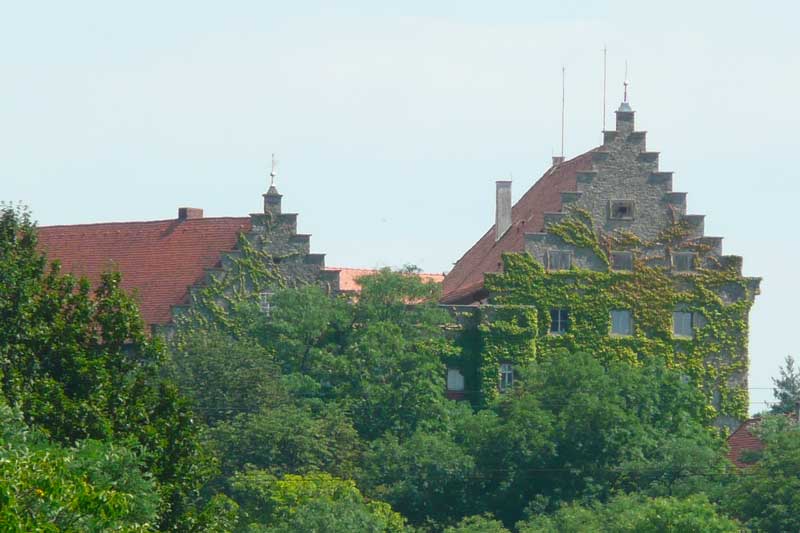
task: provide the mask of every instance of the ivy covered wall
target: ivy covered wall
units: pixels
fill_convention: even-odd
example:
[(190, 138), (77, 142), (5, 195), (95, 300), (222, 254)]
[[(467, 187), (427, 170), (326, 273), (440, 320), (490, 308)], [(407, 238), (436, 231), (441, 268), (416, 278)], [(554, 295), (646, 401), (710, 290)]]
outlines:
[[(529, 253), (505, 254), (503, 272), (486, 275), (485, 286), (491, 295), (491, 305), (478, 308), (475, 322), (479, 335), (469, 334), (468, 322), (463, 320), (466, 338), (472, 338), (464, 353), (481, 352), (470, 357), (479, 367), (467, 370), (466, 376), (475, 375), (473, 384), (479, 391), (472, 399), (481, 402), (497, 394), (499, 364), (506, 361), (519, 364), (532, 359), (546, 357), (556, 349), (590, 353), (602, 360), (625, 360), (636, 366), (649, 357), (660, 358), (703, 391), (707, 402), (708, 419), (722, 425), (731, 425), (747, 416), (748, 315), (758, 288), (758, 280), (741, 276), (741, 261), (729, 256), (715, 257), (712, 250), (691, 237), (691, 230), (678, 220), (650, 242), (628, 233), (615, 232), (609, 235), (595, 228), (588, 213), (575, 209), (560, 221), (548, 227), (548, 233), (581, 252), (594, 255), (600, 269), (583, 268), (575, 264), (568, 270), (550, 271)], [(698, 254), (697, 269), (690, 273), (676, 273), (671, 270), (670, 255), (676, 250), (692, 250)], [(612, 335), (610, 312), (614, 310), (629, 310), (634, 320), (631, 335)], [(693, 336), (684, 338), (673, 335), (673, 313), (677, 310), (692, 313), (694, 318)], [(611, 250), (632, 252), (633, 270), (617, 271), (611, 268), (609, 259)], [(565, 331), (554, 335), (551, 331), (551, 312), (554, 308), (568, 310), (569, 324)]]

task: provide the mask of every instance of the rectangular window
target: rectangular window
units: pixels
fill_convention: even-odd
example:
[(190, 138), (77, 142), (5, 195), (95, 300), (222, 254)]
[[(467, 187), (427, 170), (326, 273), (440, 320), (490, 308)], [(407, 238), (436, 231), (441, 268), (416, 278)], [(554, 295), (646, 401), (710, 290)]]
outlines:
[(612, 270), (619, 271), (633, 271), (633, 256), (632, 252), (611, 252), (611, 266)]
[(691, 312), (681, 311), (675, 311), (673, 314), (673, 337), (689, 338), (693, 338), (693, 315)]
[(695, 254), (690, 252), (677, 252), (672, 254), (672, 266), (674, 271), (679, 272), (692, 272), (695, 268)]
[(611, 200), (609, 203), (609, 218), (613, 220), (634, 220), (634, 202), (631, 200)]
[(266, 291), (259, 293), (259, 308), (261, 312), (268, 316), (274, 308), (271, 302), (272, 297), (275, 293)]
[(612, 310), (610, 314), (611, 316), (611, 334), (619, 336), (631, 336), (633, 333), (633, 325), (632, 314), (630, 310)]
[(547, 254), (548, 260), (548, 270), (569, 270), (572, 265), (572, 252), (549, 250)]
[(510, 363), (500, 363), (500, 382), (499, 386), (501, 391), (507, 391), (512, 387), (514, 378), (513, 373), (513, 365)]
[(551, 322), (550, 333), (556, 335), (562, 334), (568, 331), (570, 322), (569, 313), (568, 309), (562, 308), (555, 308), (550, 310)]
[(463, 392), (465, 388), (464, 385), (464, 377), (460, 369), (454, 368), (447, 368), (447, 390), (457, 392)]

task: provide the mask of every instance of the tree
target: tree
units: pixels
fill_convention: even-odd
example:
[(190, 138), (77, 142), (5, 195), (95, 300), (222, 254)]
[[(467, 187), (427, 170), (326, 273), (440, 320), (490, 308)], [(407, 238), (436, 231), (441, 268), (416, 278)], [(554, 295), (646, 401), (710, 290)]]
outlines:
[(490, 515), (475, 515), (462, 519), (457, 525), (446, 528), (443, 533), (511, 533), (503, 525), (500, 521), (496, 520)]
[(83, 439), (123, 442), (141, 447), (144, 467), (155, 476), (162, 499), (160, 513), (161, 527), (174, 527), (192, 505), (197, 491), (212, 467), (197, 438), (198, 428), (186, 403), (172, 383), (161, 377), (164, 352), (162, 342), (146, 334), (135, 299), (120, 288), (120, 274), (112, 271), (105, 273), (93, 292), (87, 280), (61, 274), (58, 263), (48, 266), (45, 258), (37, 249), (36, 229), (27, 212), (7, 207), (0, 209), (0, 386), (7, 403), (20, 410), (26, 422), (39, 428), (57, 443), (70, 446)]
[(266, 407), (258, 413), (239, 415), (229, 421), (223, 422), (208, 431), (207, 435), (211, 444), (217, 451), (220, 458), (223, 475), (230, 476), (248, 465), (263, 469), (277, 476), (288, 474), (300, 474), (312, 471), (325, 471), (344, 476), (352, 476), (362, 445), (347, 415), (333, 405), (323, 407), (317, 412), (308, 405), (288, 403), (272, 407)]
[(729, 513), (743, 521), (747, 526), (756, 531), (800, 531), (800, 426), (783, 416), (777, 416), (763, 420), (758, 436), (765, 444), (760, 461), (742, 471), (740, 476), (729, 487), (729, 491), (723, 500)]
[(12, 533), (23, 533), (31, 531), (115, 531), (138, 532), (150, 531), (157, 518), (159, 501), (153, 480), (141, 472), (141, 459), (129, 450), (114, 444), (95, 441), (84, 441), (76, 447), (67, 449), (50, 442), (40, 432), (25, 425), (19, 412), (13, 410), (0, 399), (0, 418), (4, 421), (0, 428), (0, 530)]
[(460, 517), (475, 511), (475, 501), (470, 491), (475, 473), (474, 459), (448, 433), (420, 430), (401, 442), (396, 435), (389, 433), (372, 443), (363, 461), (364, 472), (360, 478), (368, 494), (389, 503), (414, 524), (423, 524), (431, 521), (444, 524), (456, 517)]
[[(712, 438), (702, 422), (705, 418), (704, 402), (691, 386), (682, 382), (679, 375), (656, 362), (646, 362), (640, 369), (620, 361), (604, 365), (591, 355), (562, 351), (520, 369), (514, 388), (490, 406), (491, 415), (466, 419), (462, 440), (476, 461), (476, 470), (484, 485), (483, 499), (486, 507), (508, 524), (518, 521), (527, 504), (541, 511), (552, 510), (562, 503), (580, 500), (607, 499), (616, 489), (652, 487), (655, 482), (661, 487), (688, 487), (699, 457), (711, 461), (703, 467), (722, 464), (722, 439)], [(689, 457), (693, 462), (676, 469), (681, 459)], [(661, 471), (669, 464), (672, 470), (666, 478)]]
[(238, 339), (216, 330), (196, 330), (182, 332), (179, 342), (174, 342), (170, 345), (172, 373), (182, 392), (193, 401), (194, 409), (212, 426), (222, 421), (229, 420), (240, 414), (256, 413), (266, 404), (275, 404), (289, 397), (280, 380), (280, 373), (270, 352), (256, 342), (248, 338)]
[(404, 528), (404, 519), (386, 503), (366, 500), (352, 481), (339, 479), (325, 473), (310, 473), (304, 476), (288, 475), (278, 478), (260, 470), (248, 470), (233, 477), (232, 486), (243, 511), (241, 529), (269, 532), (348, 533), (355, 531), (382, 533), (401, 533)]
[(775, 414), (796, 412), (798, 404), (800, 401), (800, 370), (795, 365), (795, 360), (791, 355), (787, 355), (785, 359), (785, 365), (779, 368), (780, 378), (772, 378), (774, 386), (773, 394), (779, 403), (771, 405), (771, 412)]
[(592, 533), (598, 531), (613, 533), (657, 533), (671, 531), (678, 532), (701, 531), (705, 533), (735, 533), (741, 531), (741, 524), (720, 514), (704, 495), (695, 495), (684, 499), (672, 498), (648, 498), (635, 495), (621, 495), (614, 498), (607, 503), (584, 506), (576, 503), (562, 507), (552, 515), (539, 516), (518, 525), (519, 533)]

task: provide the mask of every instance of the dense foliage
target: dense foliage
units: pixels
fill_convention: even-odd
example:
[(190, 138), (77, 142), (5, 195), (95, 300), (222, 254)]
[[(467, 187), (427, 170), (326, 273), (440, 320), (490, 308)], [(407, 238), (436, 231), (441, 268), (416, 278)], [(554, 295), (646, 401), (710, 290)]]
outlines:
[[(0, 531), (90, 531), (488, 533), (552, 531), (797, 531), (800, 449), (797, 426), (783, 415), (762, 423), (765, 446), (761, 461), (742, 474), (725, 459), (724, 436), (710, 425), (705, 392), (657, 353), (631, 364), (627, 357), (554, 346), (539, 353), (530, 335), (543, 325), (532, 310), (521, 305), (495, 309), (494, 320), (479, 331), (486, 346), (517, 361), (513, 387), (474, 404), (445, 399), (445, 366), (466, 357), (452, 315), (437, 306), (437, 286), (421, 282), (411, 269), (365, 277), (358, 298), (333, 297), (317, 286), (275, 287), (269, 314), (263, 313), (247, 292), (214, 293), (227, 288), (216, 284), (196, 301), (213, 304), (213, 312), (189, 313), (164, 342), (145, 333), (134, 298), (120, 289), (119, 275), (109, 271), (95, 289), (49, 265), (36, 249), (36, 229), (24, 212), (5, 208), (0, 219), (0, 418)], [(497, 373), (484, 372), (485, 385), (497, 386)]]

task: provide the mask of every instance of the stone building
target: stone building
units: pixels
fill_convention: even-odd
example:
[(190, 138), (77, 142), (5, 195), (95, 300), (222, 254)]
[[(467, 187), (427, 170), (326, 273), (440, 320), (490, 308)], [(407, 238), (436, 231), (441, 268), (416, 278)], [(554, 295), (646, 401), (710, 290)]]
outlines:
[[(513, 381), (513, 366), (557, 348), (588, 351), (602, 358), (620, 358), (635, 362), (649, 356), (661, 356), (706, 393), (717, 423), (732, 426), (747, 413), (747, 324), (749, 310), (759, 289), (760, 279), (741, 276), (741, 257), (722, 254), (722, 237), (704, 235), (704, 215), (687, 214), (686, 193), (673, 191), (673, 172), (659, 170), (659, 153), (646, 149), (646, 132), (635, 130), (633, 109), (624, 101), (616, 112), (616, 129), (604, 132), (604, 144), (570, 160), (554, 157), (552, 167), (512, 206), (510, 181), (497, 181), (496, 222), (457, 262), (444, 280), (442, 303), (453, 307), (464, 327), (467, 354), (449, 370), (453, 384), (486, 397)], [(493, 316), (497, 306), (518, 310), (516, 318), (503, 317), (529, 333), (517, 355), (490, 353)]]
[[(282, 212), (282, 197), (273, 184), (263, 196), (263, 211), (244, 217), (204, 217), (203, 209), (179, 208), (177, 218), (168, 220), (39, 227), (39, 245), (50, 261), (59, 260), (64, 271), (87, 278), (96, 287), (102, 273), (110, 268), (122, 272), (122, 288), (136, 294), (144, 321), (155, 331), (168, 330), (177, 318), (210, 293), (217, 302), (224, 304), (227, 297), (247, 295), (265, 312), (269, 313), (271, 296), (276, 289), (307, 283), (318, 283), (331, 293), (350, 293), (359, 291), (358, 277), (375, 272), (369, 269), (336, 268), (326, 267), (324, 254), (310, 252), (310, 235), (297, 233), (298, 214)], [(428, 279), (441, 282), (441, 276), (426, 275)]]

